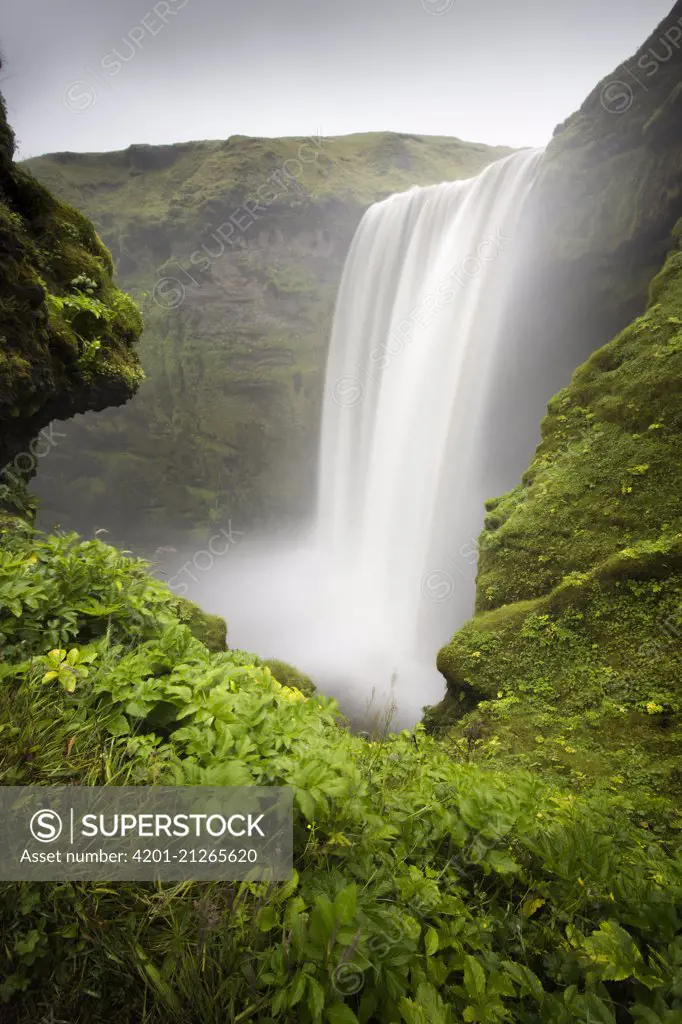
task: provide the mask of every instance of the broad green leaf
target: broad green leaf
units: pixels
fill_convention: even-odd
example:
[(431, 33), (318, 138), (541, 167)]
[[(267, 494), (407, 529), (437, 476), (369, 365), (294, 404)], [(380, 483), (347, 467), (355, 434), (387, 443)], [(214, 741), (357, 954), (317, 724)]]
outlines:
[(430, 956), (436, 953), (439, 947), (439, 943), (438, 934), (434, 928), (430, 927), (427, 931), (425, 937), (425, 947), (426, 955)]
[(310, 918), (310, 932), (311, 938), (315, 943), (321, 947), (326, 947), (335, 929), (336, 919), (334, 909), (330, 900), (325, 895), (320, 895), (315, 898), (315, 908)]
[(300, 809), (308, 821), (312, 821), (315, 816), (315, 802), (309, 791), (296, 788), (295, 793), (295, 799)]
[(260, 912), (259, 917), (258, 924), (260, 932), (267, 932), (272, 930), (277, 927), (279, 923), (279, 918), (273, 906), (267, 906)]
[(312, 976), (308, 976), (307, 981), (307, 1004), (314, 1019), (318, 1021), (324, 1008), (325, 998), (325, 994), (323, 986)]
[(144, 702), (136, 700), (129, 701), (125, 708), (126, 713), (132, 717), (141, 718), (145, 718), (150, 710), (150, 706)]
[(119, 715), (109, 722), (107, 726), (107, 730), (111, 736), (122, 736), (130, 733), (130, 725), (127, 719), (124, 715)]
[(482, 967), (476, 958), (470, 955), (465, 956), (464, 975), (464, 983), (467, 993), (473, 1000), (477, 1001), (483, 998), (486, 992), (486, 984), (485, 973)]
[(521, 870), (520, 865), (508, 854), (503, 851), (491, 850), (487, 855), (486, 859), (495, 872), (502, 874), (507, 874), (517, 872)]
[(642, 956), (630, 935), (614, 921), (602, 921), (599, 928), (583, 940), (582, 948), (590, 964), (599, 972), (599, 976), (606, 980), (621, 981), (634, 975), (642, 963)]
[(328, 1007), (325, 1012), (326, 1019), (329, 1024), (359, 1024), (357, 1017), (350, 1007), (343, 1003), (338, 1002)]
[(661, 1017), (651, 1009), (642, 1004), (638, 1003), (633, 1006), (630, 1010), (631, 1015), (637, 1020), (645, 1023), (643, 1024), (663, 1024)]
[(76, 688), (76, 677), (72, 674), (60, 673), (60, 680), (65, 690), (69, 693), (73, 693)]
[(357, 886), (352, 884), (340, 892), (336, 897), (334, 903), (334, 907), (337, 918), (343, 924), (349, 925), (355, 920), (357, 899)]
[(303, 997), (306, 987), (306, 976), (300, 969), (296, 974), (293, 982), (288, 991), (288, 1004), (289, 1008), (293, 1008)]
[(531, 898), (525, 900), (521, 908), (522, 917), (529, 918), (533, 916), (537, 911), (541, 907), (545, 904), (546, 900), (543, 898), (536, 898), (530, 899)]
[(519, 985), (522, 995), (531, 995), (538, 1000), (542, 1000), (544, 996), (543, 986), (537, 976), (527, 966), (511, 961), (504, 961), (502, 965), (512, 979)]

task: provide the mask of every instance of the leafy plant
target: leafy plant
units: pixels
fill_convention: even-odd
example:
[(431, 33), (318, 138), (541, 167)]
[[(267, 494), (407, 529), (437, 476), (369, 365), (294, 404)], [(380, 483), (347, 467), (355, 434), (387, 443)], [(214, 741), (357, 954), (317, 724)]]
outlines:
[[(616, 793), (581, 798), (524, 771), (504, 772), (451, 756), (447, 746), (418, 728), (368, 741), (346, 729), (334, 701), (279, 684), (268, 666), (243, 651), (210, 652), (180, 620), (176, 597), (148, 574), (147, 566), (97, 541), (82, 541), (74, 535), (44, 535), (17, 521), (3, 527), (0, 555), (0, 784), (287, 785), (294, 791), (294, 872), (289, 883), (165, 884), (0, 884), (0, 999), (16, 1024), (54, 1017), (78, 1024), (247, 1021), (305, 1024), (481, 1021), (568, 1024), (578, 1021), (676, 1021), (682, 1011), (682, 863), (643, 825), (632, 825), (630, 810)], [(552, 624), (538, 619), (528, 627), (544, 638)]]
[(74, 693), (77, 683), (87, 678), (89, 671), (87, 666), (97, 658), (97, 653), (81, 651), (73, 647), (68, 653), (62, 649), (53, 649), (43, 660), (48, 669), (42, 677), (42, 682), (47, 683), (56, 679), (68, 693)]

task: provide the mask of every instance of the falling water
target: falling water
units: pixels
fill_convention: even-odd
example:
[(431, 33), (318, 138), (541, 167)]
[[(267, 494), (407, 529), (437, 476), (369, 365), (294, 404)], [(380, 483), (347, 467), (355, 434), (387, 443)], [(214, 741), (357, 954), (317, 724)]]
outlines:
[[(477, 178), (409, 190), (370, 207), (356, 232), (340, 285), (329, 354), (324, 398), (317, 519), (313, 540), (285, 552), (274, 545), (261, 560), (262, 573), (244, 549), (245, 579), (232, 561), (234, 596), (225, 607), (238, 644), (292, 661), (335, 697), (357, 723), (373, 690), (379, 705), (391, 695), (398, 707), (395, 725), (411, 724), (419, 718), (422, 705), (439, 700), (445, 687), (434, 666), (437, 649), (472, 612), (477, 538), (488, 488), (496, 483), (484, 469), (488, 460), (483, 437), (494, 411), (491, 404), (497, 357), (503, 352), (505, 298), (516, 258), (515, 243), (525, 199), (532, 188), (542, 151), (522, 151), (488, 167)], [(254, 599), (244, 622), (245, 597), (249, 591)]]
[(429, 560), (440, 552), (446, 556), (461, 533), (452, 524), (474, 501), (472, 474), (478, 458), (476, 428), (499, 346), (504, 344), (503, 317), (505, 288), (518, 220), (542, 151), (523, 151), (489, 167), (476, 179), (420, 188), (393, 196), (369, 209), (357, 231), (342, 278), (329, 354), (321, 446), (319, 498), (319, 543), (334, 558), (334, 573), (348, 592), (363, 600), (369, 627), (378, 630), (399, 660), (419, 652), (429, 602), (437, 604), (452, 576), (444, 560), (441, 580)]

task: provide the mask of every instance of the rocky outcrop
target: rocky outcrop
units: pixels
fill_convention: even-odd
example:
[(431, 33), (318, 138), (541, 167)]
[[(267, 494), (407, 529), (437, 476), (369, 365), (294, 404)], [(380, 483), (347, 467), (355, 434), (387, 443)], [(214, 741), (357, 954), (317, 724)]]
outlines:
[(274, 519), (281, 523), (309, 512), (313, 498), (326, 346), (338, 281), (353, 232), (366, 206), (397, 189), (476, 174), (488, 163), (510, 152), (455, 140), (374, 133), (350, 137), (270, 140), (234, 137), (227, 140), (158, 147), (137, 146), (114, 154), (60, 154), (29, 161), (30, 169), (51, 188), (91, 215), (115, 256), (121, 280), (143, 307), (146, 327), (139, 352), (148, 377), (135, 400), (126, 407), (69, 423), (69, 436), (78, 455), (67, 460), (59, 452), (42, 466), (37, 486), (52, 520), (85, 530), (106, 526), (117, 540), (153, 545), (174, 540), (173, 532), (201, 531), (230, 518), (240, 530)]
[(38, 460), (54, 449), (55, 432), (38, 433), (55, 419), (128, 401), (141, 381), (142, 373), (134, 347), (142, 328), (141, 315), (132, 301), (113, 284), (112, 258), (86, 217), (52, 195), (27, 170), (14, 164), (14, 139), (0, 99), (0, 467), (3, 471), (0, 487), (33, 473)]

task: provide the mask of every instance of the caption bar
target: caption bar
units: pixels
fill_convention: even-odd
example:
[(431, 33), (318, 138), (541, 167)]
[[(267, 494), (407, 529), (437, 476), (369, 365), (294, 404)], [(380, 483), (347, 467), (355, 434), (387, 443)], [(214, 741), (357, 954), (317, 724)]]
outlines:
[(291, 877), (293, 862), (292, 790), (288, 787), (130, 787), (27, 786), (0, 788), (0, 881), (78, 881), (129, 880), (146, 881), (223, 880), (284, 881)]

